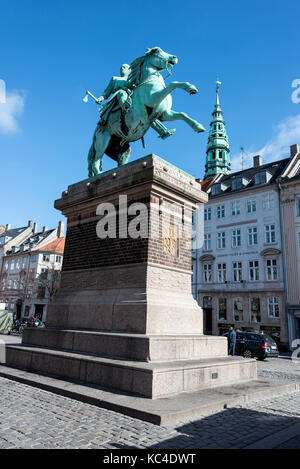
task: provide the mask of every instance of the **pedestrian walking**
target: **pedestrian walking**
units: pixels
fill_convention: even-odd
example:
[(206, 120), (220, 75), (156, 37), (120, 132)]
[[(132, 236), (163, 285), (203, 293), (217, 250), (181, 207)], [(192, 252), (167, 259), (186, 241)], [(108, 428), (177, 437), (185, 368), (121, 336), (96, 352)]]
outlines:
[(236, 339), (236, 331), (235, 333), (234, 327), (231, 326), (229, 330), (228, 337), (228, 354), (233, 356), (235, 355)]

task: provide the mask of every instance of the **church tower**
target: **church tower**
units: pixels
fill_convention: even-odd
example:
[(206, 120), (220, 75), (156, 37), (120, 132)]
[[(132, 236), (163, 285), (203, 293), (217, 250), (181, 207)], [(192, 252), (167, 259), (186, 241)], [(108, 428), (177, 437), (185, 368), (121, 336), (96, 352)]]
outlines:
[(214, 110), (212, 114), (213, 118), (210, 124), (210, 130), (206, 152), (207, 156), (206, 157), (205, 174), (204, 179), (208, 179), (220, 174), (230, 174), (230, 167), (229, 144), (222, 112), (219, 101), (219, 86), (222, 82), (217, 81), (216, 94), (216, 102)]

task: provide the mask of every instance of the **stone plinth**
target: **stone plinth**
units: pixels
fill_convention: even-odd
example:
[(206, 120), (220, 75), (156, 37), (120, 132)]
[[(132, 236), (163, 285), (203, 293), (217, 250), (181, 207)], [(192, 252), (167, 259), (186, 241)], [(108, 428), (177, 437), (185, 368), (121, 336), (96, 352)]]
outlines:
[[(156, 398), (256, 379), (256, 362), (227, 356), (227, 340), (222, 337), (203, 336), (202, 310), (191, 295), (191, 239), (192, 213), (198, 204), (205, 203), (208, 198), (194, 178), (154, 155), (150, 155), (117, 169), (70, 186), (54, 204), (68, 219), (66, 242), (60, 291), (47, 311), (47, 328), (43, 330), (29, 329), (25, 331), (22, 346), (8, 348), (7, 358), (10, 365), (103, 386), (152, 398)], [(99, 236), (101, 226), (111, 227), (110, 236), (106, 238)], [(103, 204), (110, 211), (110, 219), (103, 209)], [(133, 237), (135, 225), (138, 229)]]

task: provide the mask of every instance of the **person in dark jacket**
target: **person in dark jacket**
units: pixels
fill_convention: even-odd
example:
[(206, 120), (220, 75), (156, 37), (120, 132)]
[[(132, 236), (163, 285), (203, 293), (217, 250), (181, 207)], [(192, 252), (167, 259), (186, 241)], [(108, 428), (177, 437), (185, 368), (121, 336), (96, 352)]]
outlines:
[(228, 335), (228, 354), (233, 356), (235, 355), (236, 339), (236, 333), (234, 329), (234, 327), (230, 327)]

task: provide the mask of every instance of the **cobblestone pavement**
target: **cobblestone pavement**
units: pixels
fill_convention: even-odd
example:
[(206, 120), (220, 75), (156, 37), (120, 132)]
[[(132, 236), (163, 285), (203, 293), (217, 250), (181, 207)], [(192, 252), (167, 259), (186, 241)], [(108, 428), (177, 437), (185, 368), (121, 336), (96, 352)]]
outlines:
[[(0, 377), (0, 448), (74, 448), (125, 449), (129, 448), (182, 449), (221, 448), (244, 448), (284, 430), (287, 439), (277, 444), (277, 448), (300, 448), (300, 435), (288, 434), (300, 421), (300, 393), (294, 393), (275, 398), (262, 400), (247, 405), (230, 408), (212, 415), (205, 416), (195, 421), (167, 427), (160, 427), (107, 410), (99, 408)], [(257, 364), (260, 377), (272, 373), (278, 378), (278, 373), (295, 380), (300, 366), (294, 365), (287, 357)]]

